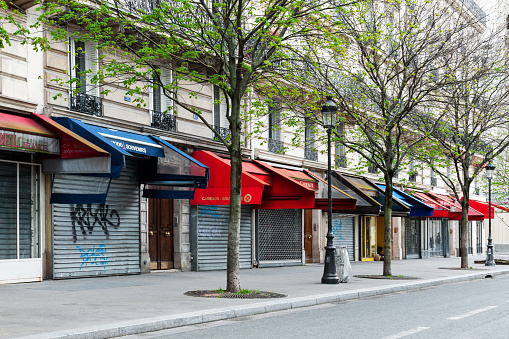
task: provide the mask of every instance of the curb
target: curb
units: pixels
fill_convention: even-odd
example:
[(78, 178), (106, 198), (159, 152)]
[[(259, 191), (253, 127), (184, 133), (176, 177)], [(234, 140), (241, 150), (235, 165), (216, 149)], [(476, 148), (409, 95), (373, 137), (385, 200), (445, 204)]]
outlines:
[(489, 278), (504, 274), (509, 274), (509, 269), (468, 274), (455, 277), (448, 277), (418, 281), (387, 286), (362, 289), (311, 296), (270, 301), (262, 303), (201, 311), (165, 316), (133, 320), (96, 326), (65, 330), (40, 334), (21, 337), (23, 339), (100, 339), (130, 335), (210, 322), (247, 316), (324, 304), (399, 292), (422, 289), (433, 286)]

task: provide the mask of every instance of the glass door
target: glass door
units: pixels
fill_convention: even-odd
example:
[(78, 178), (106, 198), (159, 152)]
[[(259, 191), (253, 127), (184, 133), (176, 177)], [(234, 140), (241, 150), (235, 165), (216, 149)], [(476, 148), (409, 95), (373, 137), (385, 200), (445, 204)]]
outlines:
[(376, 252), (376, 225), (373, 217), (360, 217), (361, 223), (361, 261), (374, 261), (375, 256)]

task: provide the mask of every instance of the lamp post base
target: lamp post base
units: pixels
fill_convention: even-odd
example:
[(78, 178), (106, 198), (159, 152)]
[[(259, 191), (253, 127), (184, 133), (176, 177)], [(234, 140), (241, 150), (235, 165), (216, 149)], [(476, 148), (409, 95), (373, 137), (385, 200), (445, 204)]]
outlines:
[(496, 265), (494, 259), (493, 250), (493, 246), (492, 244), (488, 244), (487, 247), (487, 256), (485, 266), (494, 266)]
[(325, 249), (326, 251), (325, 256), (324, 273), (320, 283), (324, 284), (339, 284), (340, 280), (337, 275), (335, 255), (335, 248), (332, 246), (326, 246)]

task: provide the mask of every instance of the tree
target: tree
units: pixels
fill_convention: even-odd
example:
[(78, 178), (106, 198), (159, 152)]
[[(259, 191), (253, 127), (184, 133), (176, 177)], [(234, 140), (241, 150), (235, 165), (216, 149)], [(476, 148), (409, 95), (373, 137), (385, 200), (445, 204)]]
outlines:
[[(509, 106), (509, 77), (505, 52), (493, 43), (497, 37), (496, 33), (489, 32), (482, 36), (473, 32), (465, 32), (455, 58), (451, 59), (449, 68), (444, 69), (444, 76), (452, 80), (451, 84), (441, 89), (434, 102), (434, 107), (417, 116), (419, 123), (417, 128), (430, 134), (432, 138), (418, 153), (423, 161), (435, 171), (450, 189), (462, 206), (461, 235), (461, 268), (468, 268), (468, 215), (470, 191), (475, 178), (483, 173), (485, 165), (493, 161), (509, 147), (509, 117), (507, 113)], [(439, 119), (439, 128), (428, 130), (429, 122)], [(447, 168), (453, 169), (449, 175)]]
[[(427, 140), (428, 133), (416, 133), (410, 123), (420, 107), (431, 104), (440, 89), (457, 81), (440, 75), (440, 71), (449, 67), (449, 62), (461, 45), (458, 37), (462, 32), (479, 24), (477, 20), (465, 21), (462, 14), (445, 2), (411, 1), (385, 1), (369, 0), (346, 9), (339, 9), (331, 19), (336, 21), (335, 28), (323, 30), (322, 39), (308, 39), (306, 48), (300, 55), (314, 65), (313, 75), (315, 91), (323, 96), (331, 93), (337, 102), (342, 121), (350, 126), (350, 131), (345, 135), (336, 132), (336, 140), (344, 145), (347, 149), (360, 155), (371, 168), (380, 171), (386, 186), (384, 209), (384, 276), (391, 275), (391, 229), (393, 180), (397, 171), (403, 169), (412, 150)], [(433, 130), (438, 124), (432, 123), (427, 130)]]
[[(234, 292), (240, 291), (239, 262), (239, 243), (241, 198), (242, 142), (244, 111), (243, 106), (245, 94), (258, 82), (267, 80), (273, 68), (271, 60), (285, 54), (288, 48), (316, 30), (316, 21), (324, 11), (346, 4), (337, 1), (267, 0), (256, 1), (250, 0), (183, 0), (138, 2), (134, 0), (89, 1), (75, 0), (60, 0), (53, 2), (45, 2), (42, 7), (44, 11), (33, 29), (44, 29), (45, 25), (51, 25), (51, 36), (53, 40), (66, 41), (70, 36), (85, 42), (94, 42), (100, 53), (100, 67), (98, 71), (84, 70), (81, 74), (95, 84), (121, 84), (130, 95), (140, 94), (150, 88), (159, 88), (172, 102), (164, 112), (176, 111), (177, 106), (196, 114), (225, 146), (231, 158), (231, 176), (230, 209), (227, 260), (227, 291)], [(216, 130), (189, 101), (199, 93), (191, 92), (188, 97), (183, 97), (179, 91), (188, 83), (211, 84), (218, 87), (225, 102), (230, 134), (226, 135)], [(63, 86), (69, 83), (80, 88), (80, 78), (56, 80)], [(32, 43), (49, 49), (50, 40), (38, 39)], [(170, 72), (174, 75), (170, 81), (165, 81), (164, 74)], [(137, 99), (140, 106), (145, 104), (142, 99)], [(104, 90), (102, 94), (108, 94), (108, 90)]]

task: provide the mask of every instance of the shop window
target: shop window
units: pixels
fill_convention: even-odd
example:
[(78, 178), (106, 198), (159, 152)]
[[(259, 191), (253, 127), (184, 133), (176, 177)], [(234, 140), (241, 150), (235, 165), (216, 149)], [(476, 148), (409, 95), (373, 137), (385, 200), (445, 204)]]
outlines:
[(40, 258), (40, 226), (39, 222), (40, 200), (39, 180), (40, 174), (38, 165), (23, 164), (12, 162), (6, 162), (0, 161), (0, 172), (2, 175), (0, 179), (0, 190), (2, 194), (0, 198), (0, 259), (13, 259)]

